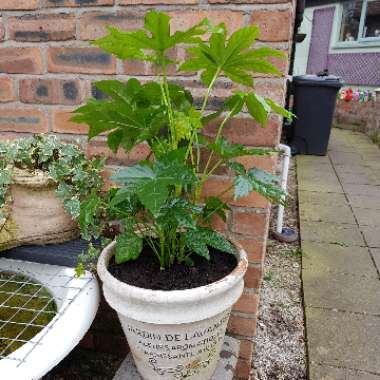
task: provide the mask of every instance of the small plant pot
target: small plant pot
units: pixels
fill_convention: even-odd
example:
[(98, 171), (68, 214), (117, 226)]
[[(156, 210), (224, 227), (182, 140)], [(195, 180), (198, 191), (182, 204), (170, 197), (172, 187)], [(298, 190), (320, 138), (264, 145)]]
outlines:
[(59, 243), (70, 240), (79, 236), (78, 224), (64, 211), (62, 201), (55, 195), (56, 184), (47, 174), (41, 171), (31, 172), (24, 170), (14, 169), (13, 182), (9, 190), (10, 200), (1, 210), (4, 217), (0, 222), (0, 251), (23, 245), (41, 245)]
[(246, 254), (242, 247), (236, 244), (237, 250), (236, 256), (238, 262), (237, 266), (230, 274), (218, 281), (209, 285), (185, 290), (163, 291), (145, 289), (129, 285), (120, 281), (110, 274), (107, 268), (110, 260), (114, 254), (115, 241), (104, 249), (98, 261), (98, 273), (103, 283), (103, 289), (106, 300), (117, 312), (130, 347), (137, 369), (144, 380), (174, 380), (178, 379), (199, 380), (207, 380), (211, 378), (215, 370), (218, 360), (232, 306), (241, 296), (244, 285), (244, 275), (247, 269), (248, 263)]

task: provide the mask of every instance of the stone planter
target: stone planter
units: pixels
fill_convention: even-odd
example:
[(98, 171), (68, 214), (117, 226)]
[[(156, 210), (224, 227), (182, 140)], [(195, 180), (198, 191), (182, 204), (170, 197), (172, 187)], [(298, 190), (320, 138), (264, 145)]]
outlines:
[(215, 370), (224, 338), (227, 324), (232, 306), (241, 296), (244, 285), (243, 278), (248, 266), (246, 254), (242, 247), (237, 245), (237, 253), (238, 265), (229, 275), (218, 281), (209, 285), (186, 290), (161, 291), (138, 288), (119, 281), (111, 275), (107, 269), (109, 261), (114, 253), (115, 242), (113, 242), (103, 250), (98, 262), (98, 273), (103, 283), (104, 294), (107, 301), (117, 312), (128, 341), (137, 369), (144, 380), (174, 380), (178, 379), (199, 380), (207, 380), (211, 378)]
[(6, 216), (0, 221), (0, 251), (23, 245), (41, 245), (64, 242), (79, 236), (79, 231), (77, 223), (64, 211), (62, 201), (55, 195), (56, 183), (42, 171), (31, 172), (23, 170), (15, 169), (13, 177), (13, 183), (9, 189), (10, 201), (2, 208), (2, 214)]

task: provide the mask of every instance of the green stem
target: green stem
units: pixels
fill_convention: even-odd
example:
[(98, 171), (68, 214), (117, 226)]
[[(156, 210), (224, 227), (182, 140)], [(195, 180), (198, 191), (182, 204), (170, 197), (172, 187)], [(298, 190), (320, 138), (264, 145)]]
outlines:
[(202, 116), (207, 106), (209, 98), (211, 94), (215, 82), (219, 76), (221, 71), (221, 70), (220, 66), (216, 71), (211, 81), (206, 93), (202, 106), (201, 111)]

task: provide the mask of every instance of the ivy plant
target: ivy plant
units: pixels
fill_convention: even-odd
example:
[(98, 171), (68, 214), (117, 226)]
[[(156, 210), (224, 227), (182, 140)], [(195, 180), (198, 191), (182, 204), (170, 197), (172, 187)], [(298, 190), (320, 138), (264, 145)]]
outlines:
[[(232, 190), (236, 199), (246, 196), (254, 190), (273, 202), (285, 203), (285, 195), (278, 186), (278, 178), (256, 167), (246, 168), (235, 159), (241, 156), (273, 154), (269, 149), (251, 148), (231, 142), (223, 136), (223, 131), (228, 122), (241, 112), (246, 112), (264, 128), (272, 112), (288, 118), (293, 115), (271, 99), (261, 96), (254, 90), (254, 73), (281, 75), (278, 69), (270, 62), (270, 58), (286, 58), (282, 52), (266, 47), (253, 48), (260, 29), (254, 25), (242, 28), (229, 35), (224, 23), (214, 26), (206, 19), (186, 30), (172, 33), (170, 26), (170, 17), (166, 14), (153, 11), (146, 14), (144, 28), (133, 31), (123, 31), (110, 26), (105, 37), (91, 43), (122, 60), (135, 60), (151, 63), (156, 69), (155, 79), (143, 83), (134, 77), (125, 82), (114, 80), (104, 80), (96, 83), (96, 87), (108, 97), (104, 100), (89, 99), (87, 103), (76, 110), (72, 120), (89, 125), (89, 139), (106, 132), (108, 146), (116, 153), (120, 148), (128, 152), (139, 143), (148, 143), (151, 152), (148, 157), (133, 166), (121, 168), (111, 178), (119, 187), (111, 189), (105, 198), (99, 198), (95, 193), (81, 205), (80, 222), (84, 236), (90, 239), (94, 230), (97, 235), (99, 215), (116, 218), (122, 222), (122, 232), (117, 235), (115, 260), (118, 264), (137, 259), (147, 244), (164, 270), (176, 262), (193, 265), (192, 255), (197, 254), (208, 260), (210, 256), (209, 247), (233, 254), (235, 249), (227, 239), (213, 230), (210, 223), (213, 217), (226, 218), (225, 214), (229, 207), (221, 198), (223, 194)], [(205, 89), (201, 104), (197, 107), (191, 92), (168, 77), (168, 65), (175, 65), (179, 74), (197, 73)], [(202, 199), (202, 189), (209, 178), (222, 166), (228, 168), (235, 177), (232, 186), (225, 189), (217, 196)], [(216, 83), (221, 78), (235, 84), (237, 89), (216, 112), (208, 111), (209, 101)], [(212, 121), (219, 124), (214, 138), (207, 138), (203, 132), (205, 125)], [(186, 48), (187, 58), (180, 62), (172, 58), (173, 49)], [(208, 152), (206, 162), (200, 162), (204, 151)]]
[(103, 186), (103, 180), (100, 174), (104, 168), (104, 159), (96, 157), (91, 159), (87, 159), (83, 151), (75, 144), (63, 143), (56, 136), (42, 135), (34, 135), (36, 136), (0, 143), (0, 211), (8, 200), (10, 195), (8, 190), (13, 181), (13, 175), (15, 168), (26, 170), (32, 172), (41, 171), (47, 173), (57, 185), (56, 193), (58, 197), (62, 199), (65, 211), (67, 212), (75, 219), (79, 218), (81, 204), (91, 193), (98, 194), (101, 190)]

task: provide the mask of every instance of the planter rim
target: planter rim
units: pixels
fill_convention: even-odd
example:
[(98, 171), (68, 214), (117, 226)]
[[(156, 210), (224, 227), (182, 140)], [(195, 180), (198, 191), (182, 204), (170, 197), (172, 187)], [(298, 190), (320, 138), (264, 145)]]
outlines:
[(54, 187), (56, 184), (54, 180), (48, 175), (48, 173), (38, 169), (32, 171), (25, 169), (20, 169), (15, 167), (13, 170), (13, 176), (12, 174), (13, 183), (10, 185), (17, 185), (32, 188)]
[[(122, 294), (127, 292), (130, 297), (143, 301), (160, 304), (160, 303), (173, 304), (195, 302), (207, 299), (211, 296), (215, 297), (226, 292), (226, 290), (235, 286), (241, 281), (244, 276), (248, 266), (248, 262), (246, 253), (241, 245), (232, 239), (229, 239), (237, 249), (236, 251), (237, 265), (231, 273), (217, 281), (210, 284), (194, 288), (179, 290), (155, 290), (137, 287), (123, 282), (114, 277), (108, 270), (108, 265), (109, 261), (113, 255), (116, 242), (114, 241), (107, 246), (100, 255), (97, 266), (97, 271), (102, 282), (113, 288), (118, 293)], [(152, 294), (155, 297), (152, 299)]]

